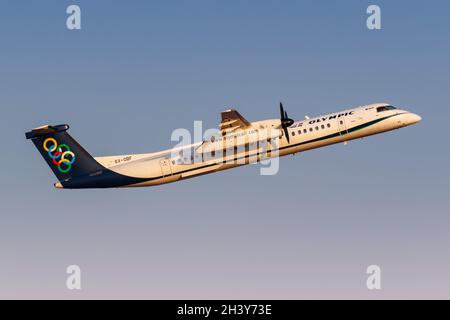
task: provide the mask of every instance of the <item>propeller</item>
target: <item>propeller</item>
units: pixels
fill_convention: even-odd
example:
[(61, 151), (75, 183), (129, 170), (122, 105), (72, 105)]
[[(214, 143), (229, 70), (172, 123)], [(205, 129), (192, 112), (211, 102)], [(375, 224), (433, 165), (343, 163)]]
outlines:
[(280, 101), (280, 111), (281, 119), (280, 117), (281, 124), (281, 128), (282, 128), (288, 143), (289, 143), (289, 134), (287, 128), (291, 126), (294, 122), (294, 120), (290, 119), (287, 114), (287, 113), (284, 109), (282, 104)]

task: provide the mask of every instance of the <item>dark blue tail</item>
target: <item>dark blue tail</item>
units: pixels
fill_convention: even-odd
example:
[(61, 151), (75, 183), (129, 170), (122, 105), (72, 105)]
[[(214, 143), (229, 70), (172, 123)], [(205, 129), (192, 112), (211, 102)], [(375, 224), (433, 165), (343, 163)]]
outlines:
[(51, 126), (48, 125), (34, 129), (26, 133), (26, 138), (31, 139), (54, 173), (63, 186), (67, 180), (91, 174), (100, 171), (104, 168), (74, 139), (66, 132), (70, 127), (66, 124), (61, 125)]

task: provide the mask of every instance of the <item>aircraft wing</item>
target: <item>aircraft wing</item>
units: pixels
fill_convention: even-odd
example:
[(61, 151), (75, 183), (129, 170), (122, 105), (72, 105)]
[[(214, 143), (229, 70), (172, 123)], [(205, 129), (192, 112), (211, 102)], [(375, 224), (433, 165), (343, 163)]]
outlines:
[(226, 110), (221, 113), (221, 117), (220, 130), (235, 130), (240, 128), (241, 129), (251, 126), (251, 125), (237, 110), (231, 109), (227, 109), (229, 110)]

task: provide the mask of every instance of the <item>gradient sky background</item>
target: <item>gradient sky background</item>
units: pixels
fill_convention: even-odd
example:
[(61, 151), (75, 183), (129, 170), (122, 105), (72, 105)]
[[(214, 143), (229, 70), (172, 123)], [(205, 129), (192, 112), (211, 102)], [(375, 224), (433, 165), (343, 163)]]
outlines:
[[(450, 75), (450, 1), (436, 1), (62, 1), (15, 1), (2, 2), (0, 12), (0, 130), (3, 140), (0, 193), (0, 298), (267, 298), (450, 298), (449, 127)], [(248, 166), (154, 188), (98, 190), (54, 190), (55, 178), (30, 141), (25, 140), (24, 132), (43, 124), (70, 123), (70, 132), (93, 156), (157, 151), (174, 145), (170, 138), (173, 128), (193, 128), (193, 120), (204, 120), (204, 128), (216, 127), (222, 110), (235, 106), (249, 121), (278, 117), (278, 102), (282, 100), (291, 118), (297, 119), (384, 100), (423, 116), (421, 124), (376, 136), (282, 158), (280, 172), (274, 176), (259, 176), (259, 166)], [(82, 290), (77, 292), (66, 290), (66, 266), (77, 263), (82, 269)], [(366, 8), (371, 3), (382, 6), (382, 31), (369, 31), (366, 27)], [(78, 3), (82, 11), (82, 31), (66, 30), (66, 6)], [(366, 290), (366, 268), (373, 263), (382, 268), (382, 291)]]

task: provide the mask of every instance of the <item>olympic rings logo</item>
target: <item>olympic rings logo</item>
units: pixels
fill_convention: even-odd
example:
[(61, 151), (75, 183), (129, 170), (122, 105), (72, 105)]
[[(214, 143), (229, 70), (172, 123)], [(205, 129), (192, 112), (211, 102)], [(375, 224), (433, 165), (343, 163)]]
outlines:
[(58, 145), (57, 141), (53, 138), (47, 138), (43, 143), (43, 147), (46, 152), (61, 173), (66, 173), (70, 171), (73, 163), (74, 163), (76, 158), (74, 153), (71, 151), (69, 146), (65, 144)]

